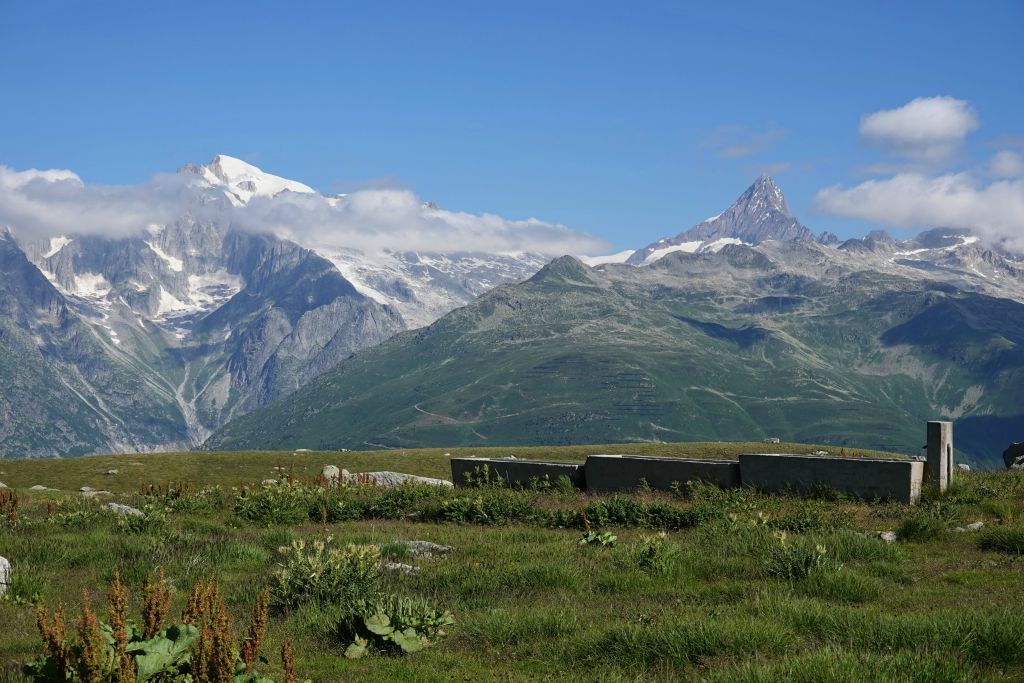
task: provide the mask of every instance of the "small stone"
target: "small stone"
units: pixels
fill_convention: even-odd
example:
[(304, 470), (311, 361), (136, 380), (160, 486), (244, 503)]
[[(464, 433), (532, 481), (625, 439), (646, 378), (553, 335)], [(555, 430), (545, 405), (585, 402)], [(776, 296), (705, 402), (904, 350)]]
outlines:
[(417, 540), (403, 542), (405, 546), (414, 557), (421, 558), (431, 558), (437, 555), (443, 555), (451, 552), (454, 548), (450, 546), (441, 545), (427, 541)]
[(105, 475), (111, 476), (120, 474), (118, 469), (111, 469), (107, 471), (106, 470)]
[(3, 489), (8, 488), (6, 484), (2, 482), (0, 482), (0, 489)]
[(88, 486), (83, 486), (78, 490), (81, 492), (85, 493), (94, 491), (94, 489)]
[(114, 512), (120, 516), (143, 516), (144, 513), (136, 508), (123, 504), (112, 502), (108, 502), (103, 507), (108, 510)]
[(962, 463), (958, 463), (956, 466), (959, 470), (967, 472), (970, 472), (971, 470), (970, 466), (966, 464)]
[(35, 485), (29, 488), (30, 491), (47, 491), (56, 490), (45, 486), (41, 485)]
[(970, 531), (977, 531), (984, 527), (984, 523), (981, 521), (977, 521), (967, 525), (966, 529)]
[(421, 568), (408, 564), (393, 562), (387, 562), (383, 565), (386, 570), (400, 573), (408, 575), (420, 573)]
[(884, 531), (879, 533), (879, 538), (888, 543), (892, 543), (896, 541), (898, 537), (896, 533), (891, 531)]
[(81, 493), (81, 496), (85, 498), (94, 498), (100, 496), (109, 495), (113, 495), (111, 492), (103, 490), (93, 490)]
[(0, 556), (0, 596), (7, 592), (10, 582), (10, 577), (11, 569), (9, 560), (4, 557)]
[(265, 486), (267, 486), (274, 485), (278, 483), (278, 479), (268, 478), (270, 479), (266, 479), (262, 480), (261, 484)]

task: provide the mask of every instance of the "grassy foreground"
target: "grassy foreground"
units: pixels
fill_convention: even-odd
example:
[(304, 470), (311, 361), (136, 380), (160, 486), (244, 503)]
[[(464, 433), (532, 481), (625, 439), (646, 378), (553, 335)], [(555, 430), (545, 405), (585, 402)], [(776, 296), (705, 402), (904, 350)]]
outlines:
[[(333, 545), (376, 544), (388, 559), (420, 567), (418, 574), (385, 573), (378, 588), (388, 594), (418, 598), (455, 615), (447, 636), (414, 654), (374, 654), (353, 661), (342, 656), (349, 643), (339, 630), (342, 609), (325, 595), (272, 610), (259, 672), (279, 682), (286, 678), (276, 652), (283, 640), (293, 641), (300, 681), (585, 680), (841, 681), (854, 680), (947, 681), (1024, 680), (1024, 472), (961, 474), (952, 490), (915, 508), (895, 503), (870, 503), (823, 495), (813, 499), (693, 487), (671, 494), (592, 496), (567, 491), (439, 490), (415, 487), (389, 492), (360, 487), (338, 491), (302, 484), (261, 487), (260, 480), (284, 477), (278, 465), (309, 481), (328, 463), (354, 471), (393, 470), (448, 477), (447, 455), (495, 454), (476, 449), (360, 453), (188, 453), (46, 461), (0, 461), (0, 480), (15, 489), (21, 501), (16, 520), (0, 519), (0, 555), (11, 560), (14, 574), (8, 599), (0, 601), (0, 681), (20, 681), (19, 665), (43, 652), (31, 603), (64, 604), (76, 615), (82, 589), (88, 589), (101, 616), (116, 565), (132, 593), (131, 613), (139, 614), (145, 573), (162, 566), (174, 591), (171, 614), (180, 614), (192, 583), (215, 572), (240, 635), (258, 597), (287, 559), (278, 549), (295, 541), (334, 537)], [(602, 447), (497, 449), (497, 454), (572, 460), (597, 452), (727, 457), (743, 451), (765, 451), (765, 444), (660, 444)], [(114, 492), (112, 499), (145, 510), (145, 517), (126, 521), (75, 494), (82, 485)], [(455, 547), (447, 556), (417, 560), (396, 543), (422, 539)], [(877, 537), (880, 530), (900, 531), (901, 541), (889, 545)], [(782, 444), (770, 450), (807, 453), (818, 447)], [(585, 525), (606, 535), (581, 546)], [(985, 522), (981, 532), (953, 531), (974, 521)], [(179, 491), (166, 485), (182, 480), (196, 485)], [(38, 483), (61, 491), (27, 492)]]

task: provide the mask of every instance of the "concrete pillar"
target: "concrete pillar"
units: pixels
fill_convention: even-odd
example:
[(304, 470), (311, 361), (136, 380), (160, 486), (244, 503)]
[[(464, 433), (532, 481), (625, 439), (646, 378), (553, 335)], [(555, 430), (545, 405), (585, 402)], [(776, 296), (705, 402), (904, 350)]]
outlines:
[(928, 421), (927, 426), (927, 460), (925, 470), (926, 480), (937, 484), (940, 491), (945, 490), (951, 481), (954, 467), (953, 452), (953, 422), (941, 421)]

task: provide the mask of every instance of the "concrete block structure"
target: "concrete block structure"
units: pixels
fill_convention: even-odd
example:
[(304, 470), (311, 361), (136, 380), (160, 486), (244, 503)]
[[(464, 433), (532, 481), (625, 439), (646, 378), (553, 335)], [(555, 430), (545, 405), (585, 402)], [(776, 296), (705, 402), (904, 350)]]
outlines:
[(491, 477), (499, 476), (507, 485), (529, 487), (535, 481), (542, 481), (547, 477), (552, 484), (563, 475), (569, 478), (575, 487), (581, 489), (586, 488), (586, 483), (583, 463), (576, 463), (489, 458), (453, 458), (451, 462), (452, 480), (456, 486), (466, 486), (467, 475), (486, 465)]
[(798, 492), (811, 492), (818, 488), (825, 487), (867, 499), (890, 499), (912, 504), (919, 502), (925, 463), (915, 460), (907, 460), (776, 454), (741, 454), (739, 460), (742, 484), (769, 492), (792, 490)]
[(739, 461), (688, 459), (684, 458), (623, 455), (589, 455), (584, 468), (587, 491), (604, 491), (627, 490), (639, 487), (644, 483), (656, 490), (671, 490), (673, 483), (684, 486), (689, 481), (699, 480), (726, 488), (737, 487), (741, 484)]
[(927, 426), (927, 456), (925, 473), (926, 481), (936, 483), (942, 492), (951, 484), (954, 469), (953, 442), (952, 438), (953, 434), (952, 422), (944, 421), (928, 421)]

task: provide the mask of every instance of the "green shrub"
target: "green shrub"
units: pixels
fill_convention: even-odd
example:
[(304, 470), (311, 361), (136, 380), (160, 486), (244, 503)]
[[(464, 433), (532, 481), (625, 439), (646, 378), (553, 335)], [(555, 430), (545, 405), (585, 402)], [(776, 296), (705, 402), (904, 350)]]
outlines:
[(769, 576), (793, 581), (806, 579), (817, 572), (838, 571), (842, 565), (829, 556), (827, 548), (821, 544), (813, 544), (805, 539), (790, 541), (784, 532), (777, 532), (772, 536), (775, 542), (766, 544), (763, 553), (763, 566), (765, 573)]
[(302, 540), (293, 541), (292, 545), (282, 549), (284, 560), (274, 574), (270, 586), (272, 603), (279, 607), (294, 607), (304, 603), (336, 603), (350, 606), (377, 595), (382, 574), (380, 548), (373, 545), (349, 545), (344, 548), (332, 548), (332, 536), (322, 540), (318, 539), (308, 544)]
[(348, 615), (336, 625), (336, 635), (341, 641), (350, 643), (345, 651), (345, 656), (352, 659), (364, 657), (372, 649), (392, 653), (415, 653), (429, 646), (446, 635), (445, 629), (455, 623), (453, 615), (447, 611), (437, 609), (425, 601), (393, 595), (384, 595), (373, 599), (357, 601)]
[(605, 532), (587, 531), (579, 541), (579, 545), (597, 545), (610, 548), (615, 546), (617, 542), (617, 537), (609, 532)]
[(1002, 526), (993, 528), (982, 533), (978, 541), (979, 547), (984, 550), (998, 551), (1008, 553), (1024, 554), (1024, 526), (1016, 525), (1014, 526)]
[(634, 567), (649, 574), (666, 574), (679, 555), (678, 547), (668, 540), (664, 532), (652, 535), (641, 535), (639, 541), (629, 547), (622, 560), (627, 566)]
[(312, 500), (311, 491), (302, 485), (290, 482), (281, 482), (254, 488), (247, 487), (242, 489), (235, 502), (235, 512), (241, 517), (250, 521), (266, 524), (294, 524), (309, 520)]

